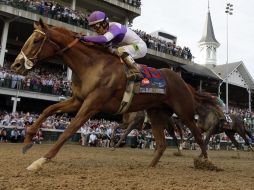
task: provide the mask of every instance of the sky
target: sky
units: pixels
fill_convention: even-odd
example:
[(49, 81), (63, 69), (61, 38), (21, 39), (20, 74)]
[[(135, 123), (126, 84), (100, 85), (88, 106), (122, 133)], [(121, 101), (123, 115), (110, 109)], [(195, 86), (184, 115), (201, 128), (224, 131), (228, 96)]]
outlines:
[[(148, 33), (158, 30), (162, 30), (177, 37), (177, 44), (182, 47), (186, 46), (190, 48), (192, 53), (195, 57), (194, 62), (198, 62), (199, 51), (198, 42), (201, 39), (208, 10), (208, 0), (142, 0), (141, 15), (133, 20), (133, 29), (139, 29)], [(218, 65), (226, 63), (227, 55), (227, 15), (225, 12), (227, 2), (233, 4), (233, 15), (228, 16), (228, 57), (229, 63), (239, 61), (243, 61), (253, 79), (254, 77), (254, 0), (210, 0), (209, 4), (212, 22), (215, 36), (220, 45), (217, 49), (217, 63)]]

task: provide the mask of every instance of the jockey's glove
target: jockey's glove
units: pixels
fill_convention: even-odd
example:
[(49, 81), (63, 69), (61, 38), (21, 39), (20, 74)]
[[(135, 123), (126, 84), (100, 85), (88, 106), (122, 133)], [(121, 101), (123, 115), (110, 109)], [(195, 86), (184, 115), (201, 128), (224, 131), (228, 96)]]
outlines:
[(109, 52), (113, 54), (115, 54), (116, 50), (116, 49), (112, 47), (108, 47)]
[(76, 35), (75, 33), (75, 38), (79, 38), (77, 39), (82, 40), (84, 39), (82, 34), (78, 33)]

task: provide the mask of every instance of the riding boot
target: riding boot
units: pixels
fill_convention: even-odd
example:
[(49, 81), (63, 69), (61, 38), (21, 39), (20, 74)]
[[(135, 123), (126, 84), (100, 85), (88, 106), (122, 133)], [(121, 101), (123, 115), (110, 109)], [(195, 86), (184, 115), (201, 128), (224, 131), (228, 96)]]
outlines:
[(127, 75), (127, 79), (133, 81), (139, 81), (143, 79), (144, 78), (139, 69), (137, 64), (136, 64), (134, 60), (128, 53), (124, 52), (121, 57), (123, 59), (127, 66), (129, 70)]

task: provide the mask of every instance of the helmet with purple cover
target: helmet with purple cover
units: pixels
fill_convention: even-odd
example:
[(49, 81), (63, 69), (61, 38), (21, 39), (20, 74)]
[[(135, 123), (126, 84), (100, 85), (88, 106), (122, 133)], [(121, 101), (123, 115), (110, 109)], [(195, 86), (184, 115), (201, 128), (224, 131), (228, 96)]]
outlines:
[(94, 25), (101, 22), (106, 20), (108, 19), (105, 13), (101, 11), (95, 11), (91, 13), (87, 19), (89, 23), (89, 26)]

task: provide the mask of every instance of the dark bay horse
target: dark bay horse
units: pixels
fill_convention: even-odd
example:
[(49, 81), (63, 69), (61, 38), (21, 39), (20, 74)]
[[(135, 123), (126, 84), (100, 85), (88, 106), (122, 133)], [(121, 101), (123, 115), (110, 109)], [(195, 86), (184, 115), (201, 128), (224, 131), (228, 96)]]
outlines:
[(202, 131), (206, 133), (205, 144), (208, 145), (210, 139), (212, 135), (213, 135), (225, 132), (225, 134), (226, 134), (237, 149), (241, 149), (239, 144), (236, 140), (234, 136), (236, 133), (240, 135), (244, 140), (247, 146), (252, 150), (254, 150), (253, 149), (247, 138), (248, 137), (254, 140), (253, 137), (249, 131), (245, 128), (243, 120), (238, 116), (234, 114), (230, 114), (231, 120), (232, 120), (231, 127), (221, 126), (220, 115), (222, 113), (218, 113), (220, 108), (218, 106), (217, 108), (208, 106), (204, 104), (200, 105), (197, 109), (199, 116), (198, 122), (198, 126)]
[[(123, 121), (121, 125), (115, 127), (112, 133), (111, 140), (112, 147), (115, 148), (119, 147), (122, 142), (133, 129), (136, 129), (140, 131), (150, 129), (151, 125), (148, 123), (150, 122), (146, 123), (145, 120), (146, 116), (145, 111), (140, 111), (136, 112), (131, 112), (123, 114)], [(176, 119), (173, 118), (175, 117), (169, 117), (166, 125), (165, 128), (170, 136), (171, 136), (178, 149), (179, 154), (181, 154), (181, 148), (175, 133), (176, 128), (179, 132), (181, 139), (182, 142), (183, 140), (183, 136), (181, 127), (178, 127), (181, 125), (176, 125)], [(116, 128), (119, 128), (124, 129), (124, 133), (121, 136), (119, 140), (116, 144), (113, 144), (112, 140), (114, 139), (116, 131)]]
[[(110, 53), (103, 47), (98, 47), (98, 45), (84, 44), (77, 41), (74, 33), (64, 28), (58, 27), (49, 27), (41, 19), (34, 24), (34, 31), (25, 43), (11, 67), (14, 72), (24, 75), (38, 63), (48, 58), (57, 57), (72, 70), (72, 97), (66, 100), (52, 105), (46, 108), (39, 117), (28, 130), (25, 138), (23, 152), (26, 152), (32, 145), (32, 139), (44, 120), (49, 116), (56, 113), (76, 112), (76, 116), (62, 134), (50, 150), (41, 158), (33, 162), (27, 169), (35, 171), (41, 168), (43, 164), (50, 160), (55, 156), (66, 141), (90, 118), (98, 112), (104, 112), (112, 114), (116, 113), (120, 106), (126, 86), (127, 81), (123, 65), (119, 57)], [(175, 72), (168, 69), (160, 69), (159, 71), (166, 81), (166, 94), (135, 94), (131, 104), (127, 112), (134, 112), (140, 110), (146, 110), (151, 121), (152, 130), (156, 143), (156, 150), (153, 158), (149, 166), (154, 167), (158, 162), (166, 148), (166, 143), (163, 131), (168, 117), (175, 113), (181, 118), (190, 129), (201, 149), (205, 162), (209, 158), (200, 132), (196, 125), (194, 118), (195, 112), (193, 95), (181, 77)]]

